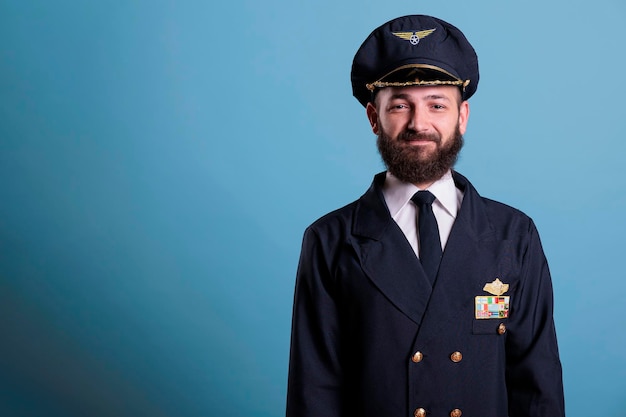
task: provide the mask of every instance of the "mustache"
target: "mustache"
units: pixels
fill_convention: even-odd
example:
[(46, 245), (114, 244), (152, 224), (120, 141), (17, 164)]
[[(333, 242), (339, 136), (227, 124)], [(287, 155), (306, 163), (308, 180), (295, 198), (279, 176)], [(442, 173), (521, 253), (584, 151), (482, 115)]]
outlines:
[(412, 130), (408, 130), (401, 133), (398, 137), (399, 140), (404, 141), (418, 141), (416, 140), (431, 141), (437, 143), (441, 143), (441, 138), (439, 134), (435, 133), (419, 133)]

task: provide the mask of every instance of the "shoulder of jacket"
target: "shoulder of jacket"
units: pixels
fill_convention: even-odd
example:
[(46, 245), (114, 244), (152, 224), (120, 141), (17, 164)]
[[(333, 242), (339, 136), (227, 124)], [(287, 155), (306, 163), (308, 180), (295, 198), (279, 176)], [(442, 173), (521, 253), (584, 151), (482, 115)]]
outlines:
[(307, 229), (324, 229), (330, 227), (335, 227), (339, 224), (350, 224), (354, 214), (358, 201), (358, 200), (350, 203), (342, 207), (332, 211), (322, 216), (313, 222)]

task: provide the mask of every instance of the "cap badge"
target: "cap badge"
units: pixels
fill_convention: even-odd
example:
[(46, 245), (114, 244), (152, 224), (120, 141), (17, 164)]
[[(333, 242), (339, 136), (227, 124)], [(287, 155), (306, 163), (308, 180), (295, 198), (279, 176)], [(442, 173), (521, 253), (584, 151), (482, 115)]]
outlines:
[(392, 34), (402, 39), (407, 40), (413, 45), (417, 45), (419, 43), (420, 39), (424, 38), (434, 32), (437, 28), (432, 29), (420, 31), (396, 32), (392, 32)]

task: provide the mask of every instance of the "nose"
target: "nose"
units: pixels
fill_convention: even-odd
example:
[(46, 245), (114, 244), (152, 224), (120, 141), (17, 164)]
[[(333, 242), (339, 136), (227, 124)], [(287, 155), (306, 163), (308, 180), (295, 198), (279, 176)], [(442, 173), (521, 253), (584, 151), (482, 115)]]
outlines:
[(414, 107), (411, 112), (409, 123), (407, 128), (416, 132), (422, 132), (428, 130), (428, 117), (425, 112), (421, 111)]

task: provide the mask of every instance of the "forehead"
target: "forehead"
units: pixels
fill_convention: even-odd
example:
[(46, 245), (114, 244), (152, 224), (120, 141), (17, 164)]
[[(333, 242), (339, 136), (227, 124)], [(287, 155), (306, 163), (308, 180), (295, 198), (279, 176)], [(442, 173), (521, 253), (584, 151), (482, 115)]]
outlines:
[(435, 99), (440, 99), (460, 103), (461, 99), (461, 93), (459, 87), (453, 86), (407, 86), (403, 87), (386, 87), (379, 90), (376, 95), (376, 100), (383, 100), (402, 99), (420, 101), (418, 100)]

